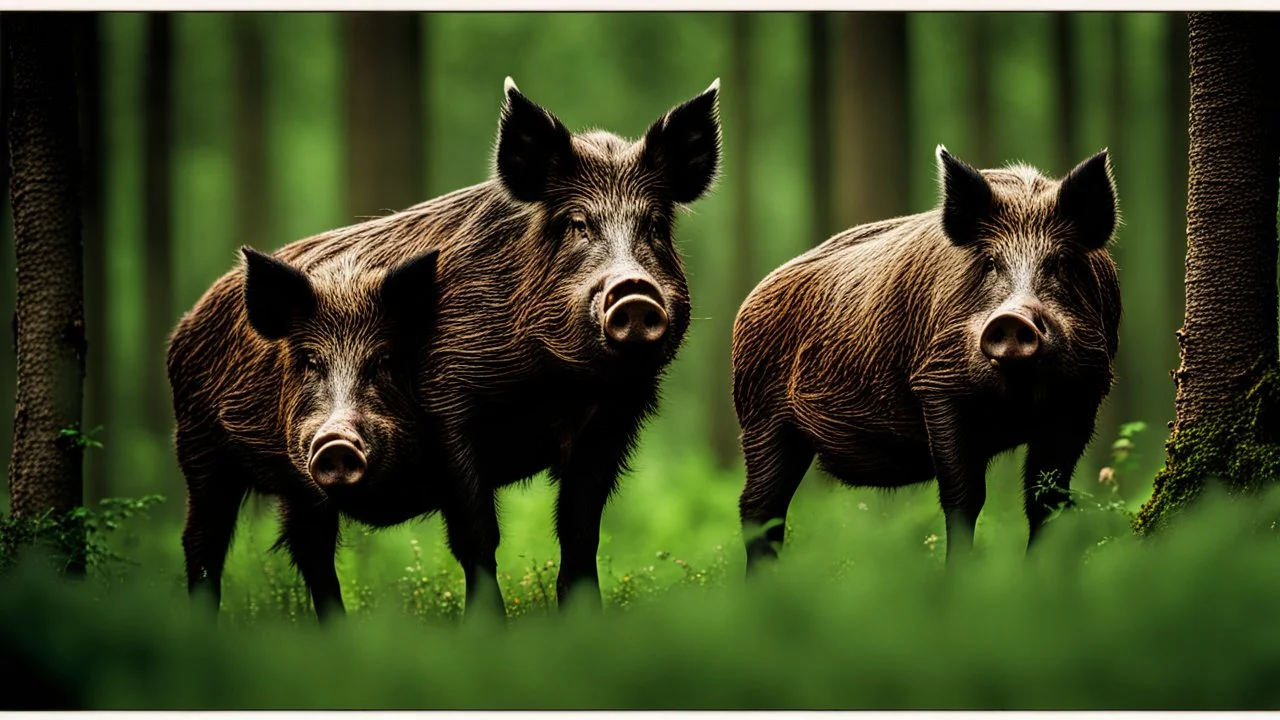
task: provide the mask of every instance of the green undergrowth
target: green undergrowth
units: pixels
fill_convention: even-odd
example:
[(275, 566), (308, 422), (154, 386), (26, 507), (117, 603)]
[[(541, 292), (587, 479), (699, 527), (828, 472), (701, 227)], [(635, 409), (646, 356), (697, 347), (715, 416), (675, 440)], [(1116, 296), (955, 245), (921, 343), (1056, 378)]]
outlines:
[(1210, 494), (1172, 531), (1141, 542), (1130, 535), (1113, 536), (1112, 512), (1070, 511), (1053, 520), (1034, 554), (984, 553), (962, 569), (943, 569), (936, 546), (887, 538), (874, 552), (835, 553), (821, 543), (799, 542), (769, 571), (747, 584), (734, 572), (713, 583), (666, 587), (659, 601), (599, 614), (526, 614), (500, 625), (421, 621), (402, 603), (382, 603), (325, 628), (262, 614), (252, 623), (209, 623), (162, 579), (139, 574), (129, 583), (66, 582), (38, 563), (26, 563), (0, 577), (0, 659), (9, 667), (6, 705), (115, 709), (487, 708), (855, 708), (1276, 709), (1280, 703), (1274, 672), (1280, 665), (1280, 627), (1272, 618), (1280, 600), (1280, 495), (1273, 493), (1248, 504)]

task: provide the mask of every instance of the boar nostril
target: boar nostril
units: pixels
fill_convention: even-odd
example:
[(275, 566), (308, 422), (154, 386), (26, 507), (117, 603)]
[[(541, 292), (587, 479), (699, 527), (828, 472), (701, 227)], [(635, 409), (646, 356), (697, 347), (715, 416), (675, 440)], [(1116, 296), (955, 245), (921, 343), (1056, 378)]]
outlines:
[(611, 284), (604, 293), (604, 301), (600, 310), (604, 314), (601, 318), (607, 340), (617, 344), (638, 345), (657, 342), (667, 335), (669, 320), (662, 303), (662, 295), (654, 284), (642, 278), (629, 278)]
[(309, 465), (309, 471), (314, 482), (323, 487), (352, 484), (359, 481), (367, 468), (367, 460), (363, 451), (363, 442), (357, 437), (329, 433), (316, 438), (312, 445), (314, 449)]
[(984, 355), (994, 361), (1003, 362), (1028, 360), (1040, 354), (1042, 342), (1041, 332), (1033, 321), (1018, 313), (1006, 312), (992, 317), (983, 329), (980, 339), (980, 348)]

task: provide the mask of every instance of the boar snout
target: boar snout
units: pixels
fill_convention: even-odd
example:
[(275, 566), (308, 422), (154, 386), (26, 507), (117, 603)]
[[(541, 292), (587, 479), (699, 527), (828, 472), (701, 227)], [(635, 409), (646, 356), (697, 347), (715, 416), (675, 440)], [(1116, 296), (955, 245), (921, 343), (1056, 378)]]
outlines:
[(308, 468), (313, 481), (324, 488), (355, 484), (362, 478), (367, 467), (367, 461), (364, 451), (364, 444), (359, 435), (347, 427), (332, 427), (319, 431), (311, 444)]
[(982, 330), (980, 344), (983, 354), (996, 363), (1015, 363), (1030, 360), (1043, 353), (1045, 345), (1045, 322), (1040, 312), (1035, 308), (1025, 307), (998, 311), (989, 318)]
[(655, 343), (665, 338), (670, 321), (664, 308), (662, 294), (652, 282), (642, 277), (629, 277), (614, 282), (605, 288), (603, 294), (601, 323), (607, 338), (613, 343), (630, 345)]

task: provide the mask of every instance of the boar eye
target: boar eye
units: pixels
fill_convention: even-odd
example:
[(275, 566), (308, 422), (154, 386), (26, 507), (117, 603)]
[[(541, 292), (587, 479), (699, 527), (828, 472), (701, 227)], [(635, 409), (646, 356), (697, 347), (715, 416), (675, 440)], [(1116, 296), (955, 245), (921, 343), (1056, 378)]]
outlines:
[(584, 237), (587, 235), (588, 228), (586, 218), (582, 213), (574, 213), (569, 217), (568, 228), (571, 234)]
[(983, 273), (988, 275), (997, 272), (997, 262), (995, 258), (991, 256), (985, 256), (983, 263)]
[(302, 365), (308, 372), (319, 370), (319, 362), (315, 353), (308, 351), (303, 351), (301, 358)]
[(1058, 256), (1053, 255), (1046, 258), (1043, 263), (1043, 271), (1046, 276), (1055, 276), (1058, 274), (1060, 267), (1060, 261)]

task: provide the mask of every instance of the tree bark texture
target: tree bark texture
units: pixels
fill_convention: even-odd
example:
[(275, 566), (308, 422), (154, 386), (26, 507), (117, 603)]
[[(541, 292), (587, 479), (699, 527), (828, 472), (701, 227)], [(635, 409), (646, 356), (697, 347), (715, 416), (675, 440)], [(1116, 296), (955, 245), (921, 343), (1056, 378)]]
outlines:
[(81, 420), (86, 347), (84, 327), (80, 168), (71, 14), (64, 13), (15, 13), (5, 18), (12, 84), (7, 120), (12, 171), (10, 192), (14, 218), (17, 291), (14, 328), (17, 348), (17, 385), (13, 451), (9, 469), (12, 514), (16, 518), (37, 516), (49, 510), (58, 515), (82, 504), (82, 447), (62, 430), (77, 428)]
[(1180, 337), (1181, 366), (1177, 374), (1176, 431), (1201, 418), (1219, 415), (1256, 382), (1258, 363), (1274, 364), (1277, 350), (1276, 225), (1278, 167), (1277, 120), (1275, 116), (1276, 66), (1274, 19), (1251, 13), (1193, 13), (1189, 18), (1191, 85), (1185, 319)]
[(1277, 115), (1277, 22), (1274, 13), (1191, 13), (1188, 19), (1190, 58), (1189, 171), (1184, 324), (1178, 335), (1182, 363), (1176, 373), (1176, 416), (1165, 469), (1157, 476), (1153, 495), (1136, 520), (1139, 531), (1152, 530), (1196, 496), (1211, 477), (1219, 479), (1232, 489), (1247, 490), (1276, 481), (1280, 470), (1280, 381), (1277, 369), (1277, 250), (1276, 213), (1280, 176), (1280, 119)]

